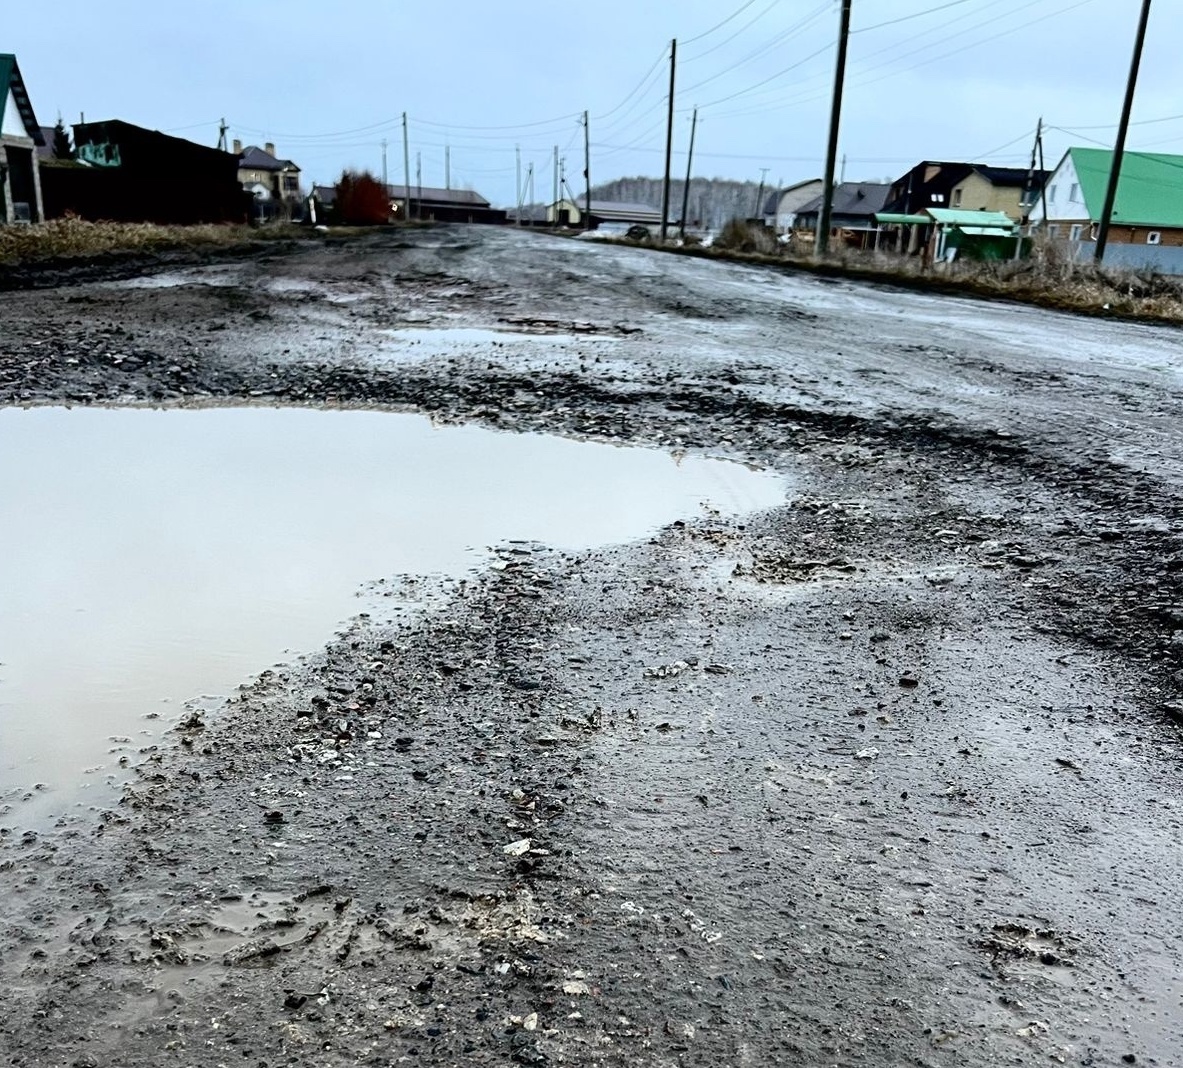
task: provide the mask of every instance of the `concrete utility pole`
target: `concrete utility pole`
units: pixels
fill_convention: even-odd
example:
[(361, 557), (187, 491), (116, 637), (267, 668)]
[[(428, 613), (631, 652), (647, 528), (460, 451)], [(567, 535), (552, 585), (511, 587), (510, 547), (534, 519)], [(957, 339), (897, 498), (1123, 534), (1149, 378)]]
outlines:
[(676, 39), (672, 39), (671, 44), (667, 131), (663, 188), (660, 240), (663, 245), (666, 241), (669, 218), (670, 184), (670, 177), (674, 114), (676, 59)]
[(585, 166), (584, 170), (585, 184), (585, 229), (591, 229), (592, 222), (591, 209), (590, 155), (589, 113), (586, 109), (583, 114), (583, 123), (585, 134)]
[(417, 217), (422, 220), (422, 192), (421, 169), (421, 152), (417, 151), (416, 156), (416, 183), (418, 208)]
[(387, 149), (388, 143), (384, 138), (381, 143), (382, 153), (382, 183), (385, 192), (388, 185)]
[(450, 145), (445, 145), (445, 189), (450, 190)]
[(1143, 0), (1127, 86), (1113, 157), (1111, 171), (1097, 237), (1094, 259), (1099, 266), (1103, 261), (1119, 180), (1143, 47), (1151, 4), (1151, 0)]
[(228, 127), (223, 117), (220, 121), (219, 132), (218, 149), (225, 151), (227, 150), (227, 146), (226, 135), (228, 131)]
[(520, 145), (515, 145), (516, 175), (515, 181), (516, 185), (516, 205), (517, 213), (515, 222), (519, 227), (521, 223), (522, 195), (521, 164)]
[(404, 189), (404, 222), (410, 222), (410, 187), (409, 148), (407, 115), (405, 110), (402, 115), (404, 158), (404, 178), (405, 182)]
[(695, 106), (692, 117), (692, 125), (688, 155), (686, 179), (684, 187), (680, 225), (680, 235), (683, 241), (685, 240), (686, 226), (686, 217), (688, 213), (689, 196), (691, 179), (691, 173), (697, 118), (697, 108)]
[(818, 256), (825, 255), (828, 250), (830, 225), (832, 215), (835, 169), (848, 39), (851, 13), (851, 0), (842, 0), (840, 32), (824, 181), (823, 200), (816, 237), (815, 252)]

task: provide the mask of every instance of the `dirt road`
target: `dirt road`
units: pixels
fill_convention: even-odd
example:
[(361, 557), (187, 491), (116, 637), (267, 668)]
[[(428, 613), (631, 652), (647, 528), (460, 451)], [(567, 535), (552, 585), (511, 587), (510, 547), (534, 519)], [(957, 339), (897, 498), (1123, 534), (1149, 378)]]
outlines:
[(441, 228), (329, 247), (313, 243), (252, 258), (76, 279), (52, 289), (0, 294), (0, 400), (5, 404), (299, 404), (418, 410), (439, 419), (726, 456), (782, 473), (787, 503), (763, 514), (676, 523), (639, 544), (564, 555), (541, 545), (505, 545), (495, 566), (470, 581), (434, 584), (426, 611), (397, 627), (362, 618), (325, 650), (264, 675), (219, 712), (186, 720), (147, 759), (118, 806), (55, 830), (29, 831), (17, 805), (0, 816), (1, 1049), (10, 1065), (816, 1065), (1183, 1064), (1179, 722), (1183, 722), (1183, 435), (1178, 430), (1183, 354), (1178, 331), (880, 289), (493, 229)]

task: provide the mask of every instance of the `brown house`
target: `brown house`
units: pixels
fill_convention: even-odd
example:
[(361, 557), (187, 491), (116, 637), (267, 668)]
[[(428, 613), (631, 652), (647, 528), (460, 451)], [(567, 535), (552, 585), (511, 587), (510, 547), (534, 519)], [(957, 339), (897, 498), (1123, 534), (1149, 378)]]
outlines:
[(952, 188), (947, 207), (956, 210), (1003, 212), (1016, 223), (1023, 222), (1049, 173), (1040, 169), (1032, 173), (1026, 168), (1010, 168), (973, 165), (971, 171)]
[(44, 141), (14, 55), (0, 53), (0, 224), (15, 222), (38, 222), (44, 218), (37, 151)]

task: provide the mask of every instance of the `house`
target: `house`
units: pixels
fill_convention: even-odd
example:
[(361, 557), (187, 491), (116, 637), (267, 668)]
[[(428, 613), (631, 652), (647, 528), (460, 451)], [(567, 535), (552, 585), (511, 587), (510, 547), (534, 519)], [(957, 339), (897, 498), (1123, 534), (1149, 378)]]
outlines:
[(414, 220), (495, 224), (504, 224), (507, 219), (506, 211), (493, 208), (488, 200), (473, 190), (432, 187), (412, 184), (408, 193), (407, 185), (387, 185), (387, 190), (392, 202), (392, 211), (396, 219), (402, 221), (409, 211), (409, 218)]
[(996, 167), (974, 164), (967, 175), (951, 188), (948, 208), (981, 211), (1004, 212), (1016, 223), (1023, 222), (1028, 216), (1031, 205), (1037, 197), (1049, 172), (1037, 169)]
[[(1108, 237), (1110, 244), (1183, 247), (1183, 156), (1177, 155), (1127, 151), (1124, 155)], [(1046, 218), (1042, 197), (1031, 210), (1031, 225), (1053, 239), (1094, 240), (1103, 209), (1113, 158), (1112, 149), (1070, 147), (1046, 182)]]
[(945, 161), (922, 161), (890, 185), (890, 191), (882, 210), (886, 212), (915, 215), (930, 207), (946, 208), (951, 206), (953, 189), (965, 182), (975, 168), (971, 164)]
[(303, 199), (300, 187), (300, 169), (293, 161), (276, 157), (274, 144), (269, 142), (262, 148), (252, 145), (244, 148), (240, 140), (234, 140), (232, 153), (238, 157), (238, 179), (244, 189), (253, 196), (260, 214), (270, 217), (285, 214), (300, 213)]
[(14, 222), (38, 222), (44, 218), (39, 161), (36, 151), (45, 141), (35, 115), (15, 55), (0, 52), (0, 224)]
[[(874, 216), (882, 211), (891, 187), (883, 183), (845, 182), (836, 186), (833, 192), (831, 215), (831, 235), (837, 237), (847, 246), (866, 248), (873, 243), (878, 225)], [(823, 206), (824, 195), (819, 194), (798, 209), (795, 216), (794, 229), (799, 233), (816, 234)]]
[(238, 161), (235, 155), (118, 120), (74, 124), (73, 129), (76, 155), (81, 167), (45, 167), (42, 172), (46, 211), (51, 217), (71, 212), (85, 219), (172, 224), (245, 222), (252, 202), (237, 179)]
[[(583, 198), (561, 200), (548, 206), (547, 219), (556, 225), (590, 229), (595, 229), (605, 223), (630, 225), (661, 226), (661, 210), (642, 203), (617, 202), (592, 199), (590, 224), (585, 224), (584, 215), (587, 204)], [(673, 210), (668, 223), (674, 226)]]
[(789, 233), (794, 229), (796, 213), (811, 201), (819, 197), (824, 189), (823, 179), (810, 179), (772, 192), (766, 199), (762, 214), (764, 224), (774, 229), (779, 233)]

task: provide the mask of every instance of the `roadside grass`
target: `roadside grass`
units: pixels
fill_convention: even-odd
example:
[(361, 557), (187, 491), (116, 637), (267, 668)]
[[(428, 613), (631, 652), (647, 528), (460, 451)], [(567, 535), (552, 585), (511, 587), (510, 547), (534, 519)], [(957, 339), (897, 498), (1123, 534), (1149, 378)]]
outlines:
[[(1037, 245), (1031, 257), (1017, 261), (958, 261), (925, 267), (918, 257), (901, 257), (890, 253), (841, 250), (819, 259), (807, 250), (777, 244), (767, 230), (740, 224), (726, 228), (712, 246), (641, 244), (659, 251), (678, 255), (760, 265), (830, 277), (841, 277), (916, 290), (1017, 302), (1081, 314), (1183, 324), (1183, 281), (1155, 273), (1100, 268), (1067, 260), (1053, 246)], [(624, 238), (611, 243), (637, 245)]]
[(73, 216), (38, 224), (0, 226), (0, 266), (35, 265), (42, 262), (99, 257), (110, 254), (135, 254), (190, 248), (222, 248), (313, 237), (348, 238), (372, 232), (380, 228), (336, 226), (325, 232), (293, 224), (276, 224), (255, 228), (244, 224), (163, 225), (144, 223), (90, 222)]

